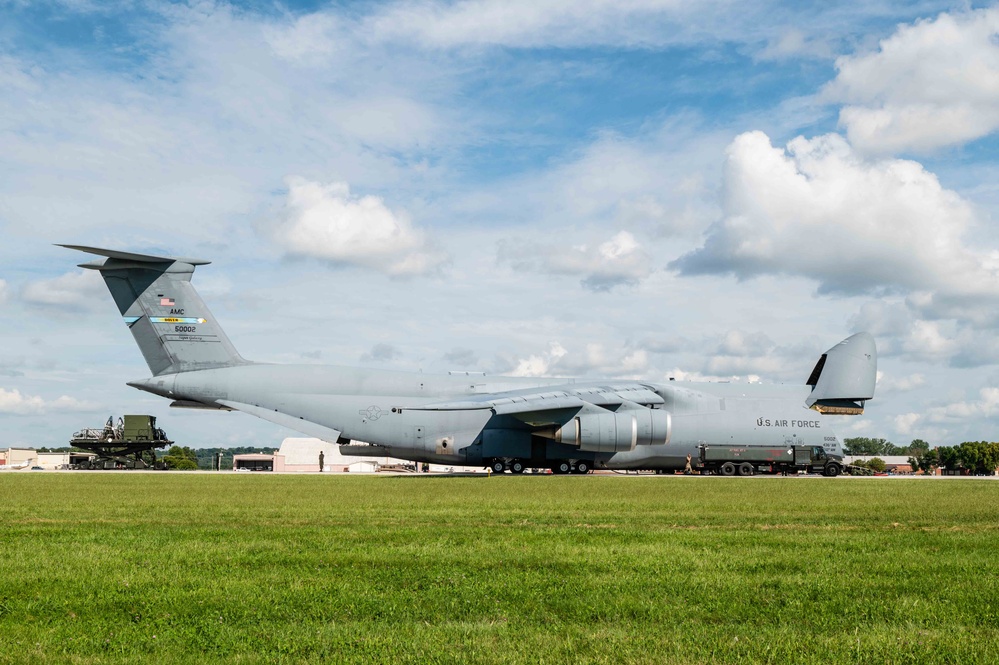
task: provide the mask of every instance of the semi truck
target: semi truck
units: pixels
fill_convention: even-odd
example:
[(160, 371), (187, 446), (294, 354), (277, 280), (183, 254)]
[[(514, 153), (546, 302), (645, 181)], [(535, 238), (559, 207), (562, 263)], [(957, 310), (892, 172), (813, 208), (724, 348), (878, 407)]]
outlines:
[(770, 446), (744, 446), (740, 447), (702, 444), (698, 447), (699, 453), (697, 468), (704, 473), (712, 473), (724, 476), (751, 476), (758, 473), (786, 473), (802, 471), (833, 477), (840, 475), (843, 469), (842, 459), (830, 456), (822, 446), (786, 445), (782, 447)]

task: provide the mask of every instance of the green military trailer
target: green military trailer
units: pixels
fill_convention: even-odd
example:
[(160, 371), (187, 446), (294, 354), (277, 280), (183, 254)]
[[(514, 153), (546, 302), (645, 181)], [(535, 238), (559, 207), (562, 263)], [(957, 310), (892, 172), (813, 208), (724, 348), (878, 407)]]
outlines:
[(749, 476), (759, 473), (785, 473), (803, 471), (810, 473), (820, 473), (833, 478), (842, 472), (842, 460), (830, 457), (822, 446), (785, 445), (781, 447), (771, 446), (729, 446), (704, 444), (699, 447), (698, 468), (707, 473), (713, 473), (725, 476)]
[(149, 415), (125, 415), (123, 418), (123, 439), (130, 441), (152, 441), (156, 440), (156, 417)]
[(139, 469), (153, 467), (161, 468), (161, 464), (156, 459), (155, 449), (164, 447), (173, 443), (162, 429), (156, 428), (156, 417), (149, 415), (124, 415), (115, 425), (113, 416), (108, 418), (104, 428), (88, 428), (75, 433), (70, 442), (72, 446), (95, 453), (96, 457), (79, 466), (80, 469), (98, 470), (103, 469)]

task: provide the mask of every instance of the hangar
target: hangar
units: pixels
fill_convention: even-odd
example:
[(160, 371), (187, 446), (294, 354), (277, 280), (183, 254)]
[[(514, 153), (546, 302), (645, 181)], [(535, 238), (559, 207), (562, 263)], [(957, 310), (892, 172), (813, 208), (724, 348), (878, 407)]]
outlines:
[(66, 469), (73, 468), (80, 464), (87, 462), (97, 455), (87, 452), (43, 452), (30, 448), (8, 448), (0, 451), (0, 465), (32, 467), (41, 467), (47, 470)]

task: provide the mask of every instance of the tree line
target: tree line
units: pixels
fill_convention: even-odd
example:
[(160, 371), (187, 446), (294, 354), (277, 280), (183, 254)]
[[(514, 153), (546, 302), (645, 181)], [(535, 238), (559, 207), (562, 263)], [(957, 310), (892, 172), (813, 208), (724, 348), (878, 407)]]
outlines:
[(187, 446), (179, 446), (173, 445), (160, 459), (168, 469), (187, 470), (194, 470), (198, 469), (209, 470), (213, 469), (217, 453), (222, 453), (222, 460), (221, 469), (232, 469), (233, 455), (250, 454), (256, 453), (263, 454), (272, 454), (276, 452), (276, 448), (262, 448), (245, 446), (239, 447), (220, 448), (218, 447), (193, 449)]
[[(846, 454), (854, 456), (908, 456), (908, 462), (912, 469), (930, 473), (937, 468), (956, 471), (966, 470), (973, 475), (993, 475), (999, 465), (999, 442), (975, 441), (964, 442), (954, 446), (940, 446), (931, 449), (930, 444), (920, 439), (915, 439), (907, 447), (900, 447), (883, 438), (856, 437), (844, 439), (844, 446)], [(868, 464), (873, 470), (884, 470), (883, 460), (878, 459), (879, 465), (873, 459), (874, 465)]]

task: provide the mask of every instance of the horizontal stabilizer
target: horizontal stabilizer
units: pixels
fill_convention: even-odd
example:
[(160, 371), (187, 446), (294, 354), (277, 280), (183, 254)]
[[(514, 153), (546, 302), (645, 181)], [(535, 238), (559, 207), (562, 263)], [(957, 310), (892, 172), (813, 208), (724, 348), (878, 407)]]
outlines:
[(178, 257), (169, 257), (127, 252), (117, 250), (75, 245), (61, 244), (57, 244), (57, 246), (118, 260), (142, 263), (165, 263), (180, 262), (195, 266), (211, 264), (208, 260)]

